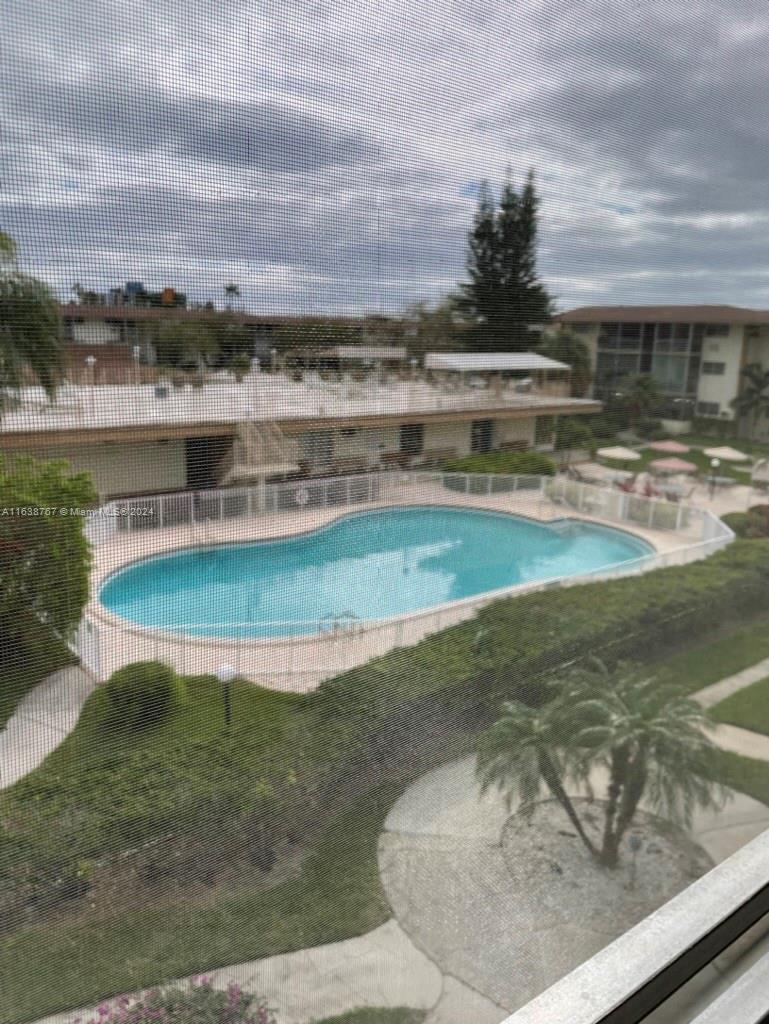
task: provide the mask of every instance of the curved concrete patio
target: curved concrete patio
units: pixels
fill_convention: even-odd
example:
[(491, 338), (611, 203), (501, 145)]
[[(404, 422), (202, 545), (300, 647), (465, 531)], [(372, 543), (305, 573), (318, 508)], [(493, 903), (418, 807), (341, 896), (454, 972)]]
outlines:
[[(414, 942), (445, 973), (509, 1012), (517, 1009), (617, 936), (591, 931), (585, 921), (565, 915), (543, 915), (540, 902), (527, 900), (527, 893), (514, 891), (503, 857), (500, 832), (510, 813), (501, 794), (492, 790), (481, 796), (475, 777), (474, 758), (470, 757), (433, 771), (409, 788), (393, 807), (386, 820), (379, 850), (381, 879), (397, 920)], [(769, 807), (737, 792), (723, 810), (696, 813), (690, 834), (717, 864), (769, 826)], [(595, 776), (597, 792), (603, 780)]]

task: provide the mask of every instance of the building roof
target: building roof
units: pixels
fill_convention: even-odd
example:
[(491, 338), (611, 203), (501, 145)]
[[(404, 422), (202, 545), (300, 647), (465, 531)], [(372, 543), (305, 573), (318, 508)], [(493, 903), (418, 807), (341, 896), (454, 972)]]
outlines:
[(514, 353), (430, 353), (426, 354), (424, 364), (427, 369), (463, 372), (536, 371), (553, 370), (569, 371), (570, 367), (566, 364), (532, 352)]
[(553, 321), (567, 323), (628, 322), (632, 323), (647, 322), (667, 322), (729, 324), (769, 324), (769, 310), (758, 310), (726, 305), (619, 305), (615, 306), (592, 306), (580, 307), (554, 315)]
[(362, 318), (349, 316), (328, 317), (319, 315), (297, 316), (247, 313), (238, 311), (216, 310), (168, 306), (138, 306), (127, 303), (113, 305), (68, 303), (60, 306), (60, 313), (63, 318), (71, 320), (92, 320), (147, 321), (168, 319), (175, 320), (197, 320), (219, 315), (226, 315), (236, 322), (243, 324), (303, 324), (328, 323), (363, 324)]
[(336, 345), (323, 350), (322, 355), (343, 360), (361, 360), (365, 361), (390, 360), (405, 360), (407, 356), (407, 348), (398, 346), (341, 345)]

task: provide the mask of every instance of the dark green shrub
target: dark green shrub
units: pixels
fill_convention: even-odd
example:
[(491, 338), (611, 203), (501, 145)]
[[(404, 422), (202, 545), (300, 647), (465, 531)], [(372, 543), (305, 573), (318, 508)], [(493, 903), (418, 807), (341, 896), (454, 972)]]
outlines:
[(769, 538), (769, 504), (760, 504), (752, 507), (745, 512), (730, 513), (722, 517), (724, 522), (733, 530), (737, 537), (748, 539), (758, 539)]
[(157, 723), (167, 716), (182, 700), (184, 695), (183, 682), (171, 668), (159, 662), (146, 661), (129, 664), (114, 672), (104, 687), (109, 707), (108, 718), (110, 725), (121, 728), (138, 729)]
[(595, 445), (595, 436), (589, 424), (582, 419), (570, 418), (563, 418), (559, 420), (556, 432), (555, 445), (556, 450), (573, 449), (584, 449), (591, 450)]
[(641, 419), (636, 425), (636, 433), (642, 438), (650, 440), (660, 440), (667, 436), (667, 434), (662, 425), (661, 421), (657, 419)]
[(445, 472), (488, 474), (531, 475), (554, 475), (556, 471), (555, 463), (544, 454), (533, 451), (525, 452), (490, 452), (447, 461), (443, 467)]

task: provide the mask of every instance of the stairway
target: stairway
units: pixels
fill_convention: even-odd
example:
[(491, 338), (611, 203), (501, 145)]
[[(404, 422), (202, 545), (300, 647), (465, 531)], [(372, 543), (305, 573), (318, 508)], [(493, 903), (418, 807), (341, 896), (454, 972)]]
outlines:
[(286, 437), (276, 423), (244, 421), (238, 424), (233, 442), (231, 458), (221, 464), (219, 482), (223, 486), (241, 485), (274, 476), (288, 475), (299, 471), (297, 442), (293, 439)]

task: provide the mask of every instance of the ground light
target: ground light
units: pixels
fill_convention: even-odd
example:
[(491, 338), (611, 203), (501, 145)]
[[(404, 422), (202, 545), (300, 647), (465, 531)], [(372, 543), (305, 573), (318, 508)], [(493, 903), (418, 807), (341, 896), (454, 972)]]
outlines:
[(231, 684), (237, 674), (235, 669), (228, 664), (220, 665), (216, 672), (216, 676), (222, 687), (225, 728), (229, 732), (231, 727), (232, 715), (231, 690)]

